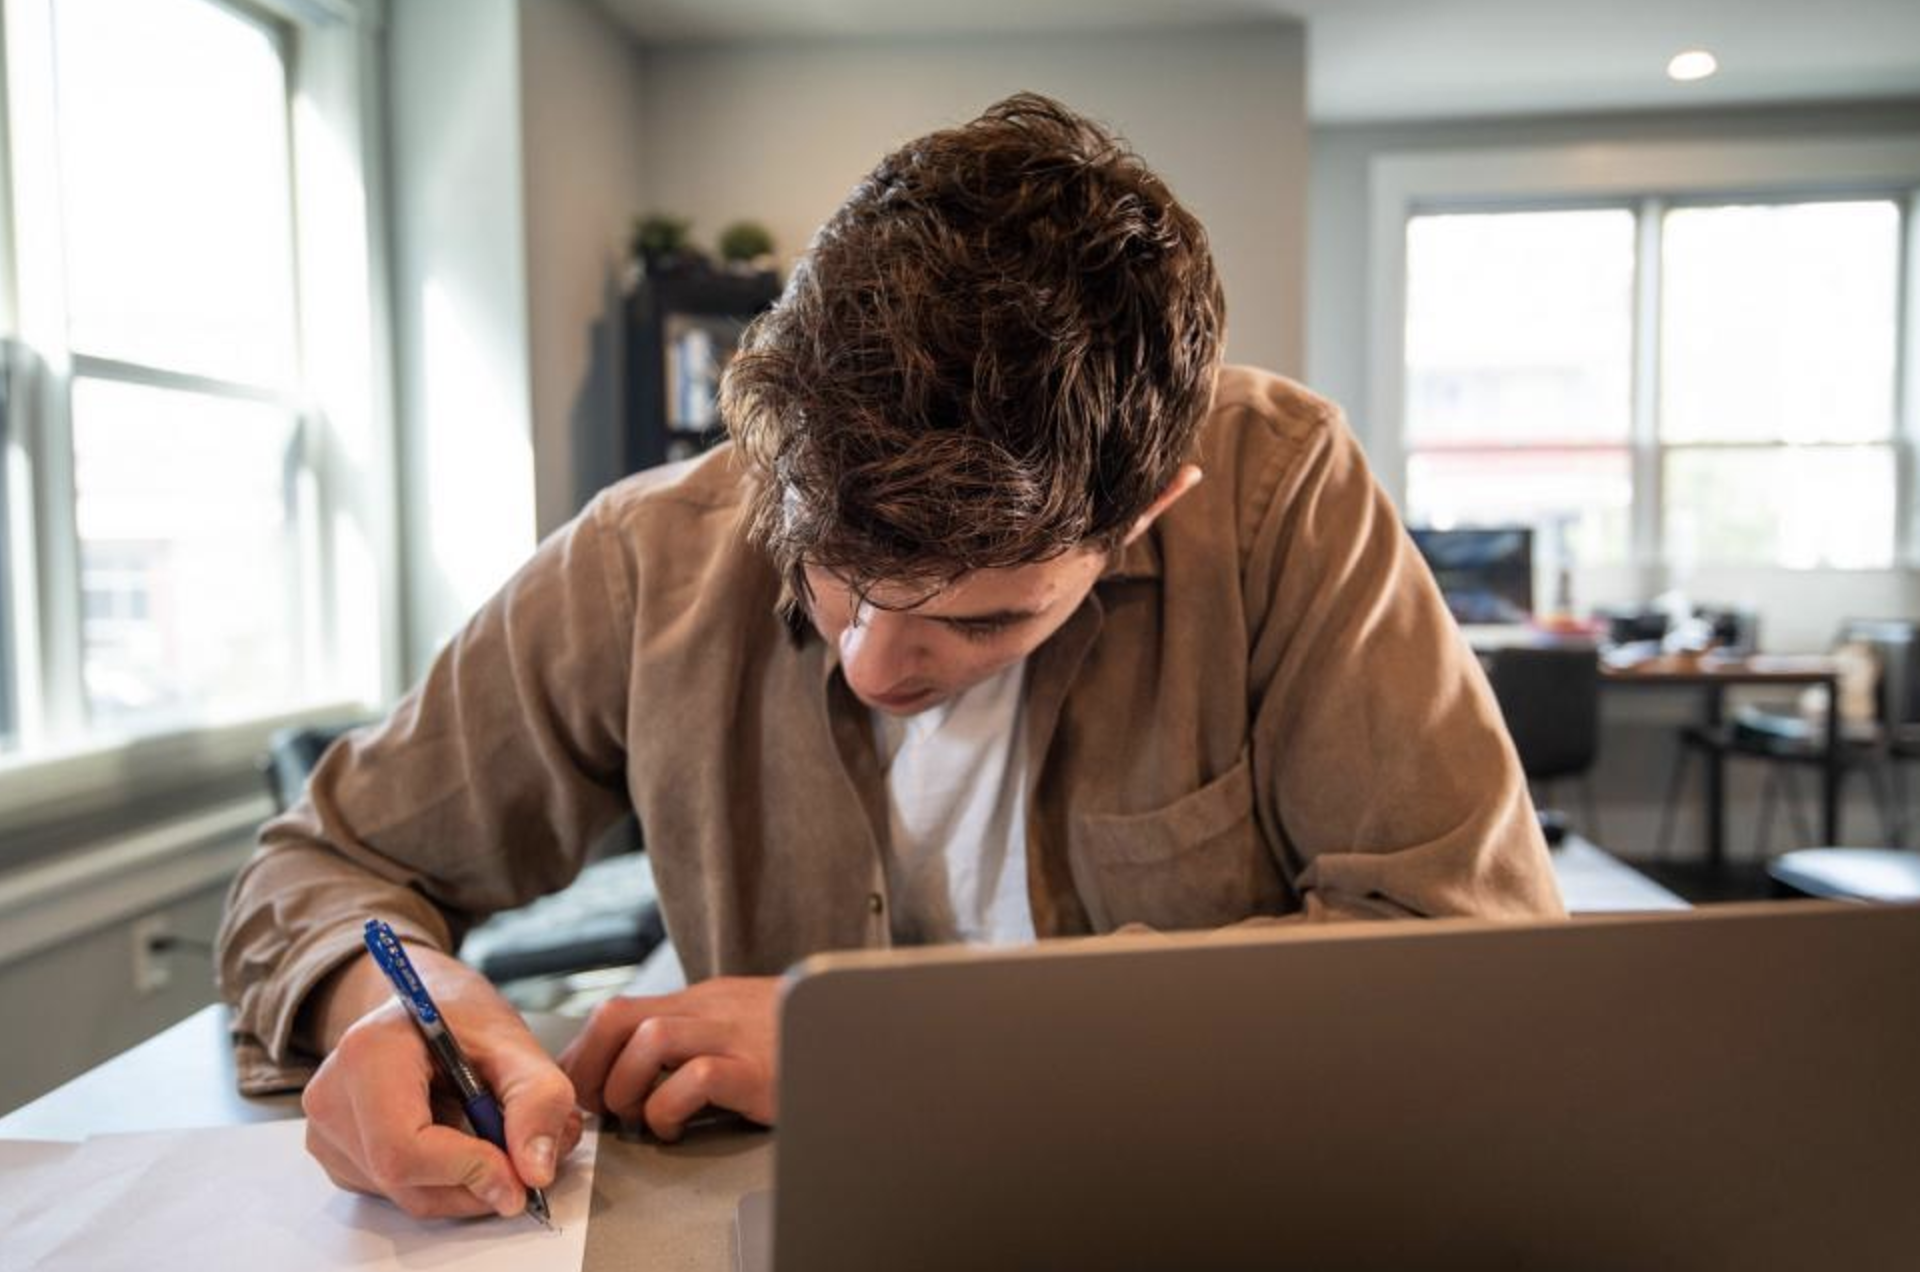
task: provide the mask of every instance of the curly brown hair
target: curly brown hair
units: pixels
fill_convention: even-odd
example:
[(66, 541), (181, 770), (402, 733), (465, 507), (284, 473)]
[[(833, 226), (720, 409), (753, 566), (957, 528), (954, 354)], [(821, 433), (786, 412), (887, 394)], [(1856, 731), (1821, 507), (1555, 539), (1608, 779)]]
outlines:
[(1224, 327), (1224, 301), (1203, 228), (1133, 151), (1102, 127), (1045, 96), (1024, 92), (993, 105), (974, 121), (909, 142), (883, 159), (820, 230), (775, 307), (751, 325), (723, 381), (722, 410), (732, 436), (758, 475), (750, 529), (803, 598), (805, 564), (832, 570), (863, 595), (878, 582), (933, 592), (966, 571), (1040, 562), (1086, 544), (1111, 550), (1169, 482), (1188, 453), (1210, 400)]

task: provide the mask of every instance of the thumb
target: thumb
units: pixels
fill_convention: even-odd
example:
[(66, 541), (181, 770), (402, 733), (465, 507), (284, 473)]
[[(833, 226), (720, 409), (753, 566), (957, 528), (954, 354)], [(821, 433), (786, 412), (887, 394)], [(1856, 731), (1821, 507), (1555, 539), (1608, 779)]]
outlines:
[(503, 1114), (510, 1157), (516, 1172), (529, 1187), (546, 1188), (554, 1181), (558, 1161), (579, 1139), (581, 1126), (572, 1083), (554, 1062), (535, 1046), (532, 1055), (496, 1056), (495, 1079)]

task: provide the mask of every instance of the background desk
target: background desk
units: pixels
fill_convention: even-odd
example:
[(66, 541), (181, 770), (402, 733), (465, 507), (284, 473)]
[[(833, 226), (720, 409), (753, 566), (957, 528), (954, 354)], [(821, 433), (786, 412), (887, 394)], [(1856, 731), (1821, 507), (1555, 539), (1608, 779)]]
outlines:
[[(1823, 843), (1838, 844), (1840, 809), (1838, 795), (1841, 757), (1837, 705), (1838, 665), (1824, 657), (1756, 657), (1739, 659), (1719, 659), (1666, 655), (1624, 668), (1602, 667), (1602, 686), (1635, 688), (1691, 688), (1701, 691), (1703, 727), (1714, 730), (1723, 724), (1725, 691), (1731, 686), (1824, 686), (1829, 699), (1821, 790)], [(1708, 869), (1718, 872), (1725, 863), (1725, 756), (1711, 749), (1705, 753), (1707, 780), (1704, 799)]]
[[(642, 1267), (660, 1272), (720, 1272), (733, 1266), (733, 1218), (739, 1197), (773, 1183), (773, 1136), (761, 1131), (720, 1127), (696, 1132), (672, 1147), (601, 1136), (584, 1267), (589, 1272)], [(298, 1097), (242, 1098), (236, 1089), (225, 1007), (211, 1006), (0, 1120), (0, 1138), (74, 1140), (98, 1133), (192, 1128), (299, 1116)], [(1684, 908), (1684, 901), (1577, 837), (1554, 852), (1555, 869), (1570, 909), (1579, 912)], [(529, 1020), (549, 1050), (558, 1050), (578, 1027), (578, 1020), (537, 1015)]]

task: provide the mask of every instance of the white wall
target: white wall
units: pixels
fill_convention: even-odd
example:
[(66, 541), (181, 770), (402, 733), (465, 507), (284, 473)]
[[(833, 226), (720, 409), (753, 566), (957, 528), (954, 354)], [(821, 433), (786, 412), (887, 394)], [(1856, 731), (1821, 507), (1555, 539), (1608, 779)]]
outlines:
[(131, 944), (128, 926), (119, 923), (75, 934), (74, 938), (0, 967), (0, 1018), (11, 1026), (6, 1065), (0, 1066), (0, 1115), (19, 1106), (147, 1038), (215, 1000), (209, 945), (219, 921), (224, 886), (216, 886), (152, 910), (147, 917), (163, 917), (171, 932), (195, 943), (163, 955), (172, 971), (169, 987), (152, 995), (137, 995), (131, 986)]
[(743, 217), (762, 221), (774, 232), (781, 255), (789, 260), (887, 149), (927, 131), (973, 117), (990, 102), (1023, 88), (1044, 92), (1110, 124), (1125, 135), (1208, 227), (1229, 297), (1229, 356), (1297, 375), (1303, 369), (1306, 145), (1304, 36), (1298, 22), (1277, 19), (1252, 25), (1089, 34), (919, 39), (855, 39), (650, 49), (645, 56), (644, 111), (649, 195), (657, 209), (695, 218), (694, 236), (707, 244), (726, 223)]
[(623, 29), (586, 0), (523, 0), (520, 11), (522, 137), (530, 378), (534, 445), (536, 523), (543, 536), (569, 519), (592, 492), (621, 475), (619, 449), (623, 292), (631, 222), (644, 206), (642, 131), (646, 117), (640, 56)]
[[(156, 818), (150, 826), (90, 843), (85, 850), (46, 855), (0, 874), (0, 1087), (2, 1114), (214, 1000), (211, 943), (228, 880), (251, 848), (252, 830), (266, 811), (267, 801), (257, 792), (203, 811)], [(146, 949), (156, 923), (183, 944), (168, 952), (147, 955), (146, 963), (167, 972), (165, 985), (135, 984), (136, 947)]]
[(521, 136), (519, 0), (406, 0), (391, 6), (388, 34), (389, 153), (396, 397), (401, 445), (401, 497), (408, 681), (418, 674), (441, 644), (534, 548), (535, 534), (526, 236)]
[(640, 58), (626, 33), (589, 0), (406, 0), (392, 6), (388, 45), (389, 148), (397, 402), (402, 440), (401, 504), (405, 536), (406, 683), (417, 677), (441, 645), (529, 554), (539, 537), (565, 523), (593, 490), (618, 476), (620, 293), (630, 223), (642, 205)]

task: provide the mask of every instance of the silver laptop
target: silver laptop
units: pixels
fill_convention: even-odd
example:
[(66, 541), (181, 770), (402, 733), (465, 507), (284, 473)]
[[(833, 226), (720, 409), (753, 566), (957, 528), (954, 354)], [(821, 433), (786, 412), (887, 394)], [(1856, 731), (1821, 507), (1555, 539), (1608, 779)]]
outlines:
[(1868, 908), (1806, 903), (1525, 925), (1449, 921), (1061, 943), (1018, 951), (937, 950), (824, 956), (804, 963), (784, 1002), (776, 1190), (742, 1203), (738, 1253), (751, 1272), (884, 1269), (1587, 1268), (1803, 1268), (1920, 1266), (1920, 907)]

